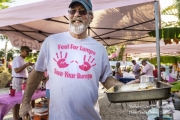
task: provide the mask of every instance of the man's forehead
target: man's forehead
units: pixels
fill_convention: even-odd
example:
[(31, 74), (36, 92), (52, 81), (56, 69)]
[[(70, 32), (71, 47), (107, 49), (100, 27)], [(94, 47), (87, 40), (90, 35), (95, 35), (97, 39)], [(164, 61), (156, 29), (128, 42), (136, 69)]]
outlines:
[(85, 8), (81, 3), (77, 2), (76, 2), (72, 4), (70, 8), (76, 8), (85, 9)]

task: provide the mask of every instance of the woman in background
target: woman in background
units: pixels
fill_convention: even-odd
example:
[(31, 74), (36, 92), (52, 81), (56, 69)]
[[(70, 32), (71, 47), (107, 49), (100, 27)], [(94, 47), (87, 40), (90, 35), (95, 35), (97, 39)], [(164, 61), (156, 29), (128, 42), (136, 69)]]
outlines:
[(115, 73), (115, 77), (118, 81), (120, 78), (120, 77), (124, 77), (123, 76), (121, 72), (120, 66), (120, 62), (117, 62), (116, 64)]

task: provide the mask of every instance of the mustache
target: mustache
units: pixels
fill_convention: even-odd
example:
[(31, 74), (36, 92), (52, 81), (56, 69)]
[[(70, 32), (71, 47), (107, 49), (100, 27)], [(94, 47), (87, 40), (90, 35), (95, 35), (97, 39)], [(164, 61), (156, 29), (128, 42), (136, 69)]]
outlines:
[(73, 17), (71, 21), (71, 22), (78, 21), (83, 22), (82, 18), (80, 17)]

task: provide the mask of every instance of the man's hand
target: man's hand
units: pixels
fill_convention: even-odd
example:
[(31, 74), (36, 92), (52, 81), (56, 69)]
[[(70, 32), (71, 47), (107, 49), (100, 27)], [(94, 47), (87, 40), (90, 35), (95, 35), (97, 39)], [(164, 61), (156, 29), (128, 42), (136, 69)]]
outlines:
[(140, 80), (138, 79), (134, 80), (133, 80), (125, 84), (131, 84), (140, 83)]
[(108, 77), (104, 83), (102, 83), (103, 86), (107, 89), (108, 89), (116, 85), (123, 85), (125, 83), (120, 82), (116, 79), (113, 77)]
[(35, 116), (33, 115), (30, 103), (28, 104), (22, 103), (22, 105), (20, 109), (20, 116), (21, 116), (23, 120), (25, 120), (25, 118), (29, 113), (30, 118), (31, 117)]
[(139, 79), (140, 76), (135, 76), (136, 79)]
[(31, 66), (35, 64), (34, 63), (28, 62), (26, 64), (27, 66)]

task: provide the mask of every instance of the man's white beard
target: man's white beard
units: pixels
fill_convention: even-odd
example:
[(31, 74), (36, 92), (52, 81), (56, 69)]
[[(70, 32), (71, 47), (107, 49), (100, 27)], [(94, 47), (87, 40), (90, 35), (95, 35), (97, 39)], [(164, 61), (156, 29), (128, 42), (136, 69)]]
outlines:
[(72, 23), (68, 24), (70, 25), (70, 31), (76, 34), (81, 34), (85, 31), (88, 26), (88, 25), (83, 24), (77, 25), (73, 25)]

